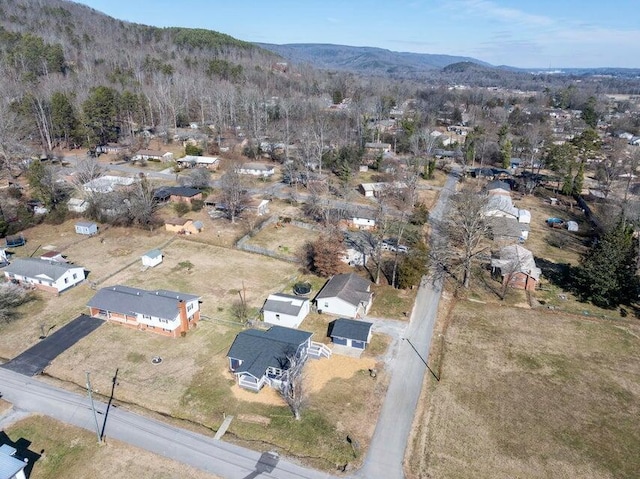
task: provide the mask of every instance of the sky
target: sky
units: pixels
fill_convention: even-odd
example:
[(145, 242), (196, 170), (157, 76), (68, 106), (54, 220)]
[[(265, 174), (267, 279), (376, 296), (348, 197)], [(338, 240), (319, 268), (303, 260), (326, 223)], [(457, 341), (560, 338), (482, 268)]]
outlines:
[(80, 0), (80, 2), (118, 19), (160, 27), (175, 26), (212, 29), (245, 41), (281, 44), (290, 43), (324, 43), (385, 48), (394, 51), (468, 56), (496, 65), (506, 65), (525, 68), (616, 67), (640, 68), (640, 22), (638, 15), (639, 0), (302, 0)]

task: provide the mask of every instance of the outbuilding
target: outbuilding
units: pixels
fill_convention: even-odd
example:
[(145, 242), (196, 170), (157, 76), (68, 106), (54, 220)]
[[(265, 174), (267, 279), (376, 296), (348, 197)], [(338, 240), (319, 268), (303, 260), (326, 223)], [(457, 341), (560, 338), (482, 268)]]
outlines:
[(90, 236), (98, 233), (98, 227), (96, 223), (90, 222), (79, 222), (75, 224), (75, 232), (79, 234), (88, 235)]
[(344, 318), (339, 318), (329, 324), (329, 329), (328, 334), (334, 344), (350, 347), (356, 349), (364, 350), (371, 340), (372, 334), (372, 323), (364, 321)]
[(141, 258), (143, 266), (148, 267), (153, 267), (161, 263), (162, 263), (163, 257), (162, 252), (158, 249), (154, 249), (144, 254)]

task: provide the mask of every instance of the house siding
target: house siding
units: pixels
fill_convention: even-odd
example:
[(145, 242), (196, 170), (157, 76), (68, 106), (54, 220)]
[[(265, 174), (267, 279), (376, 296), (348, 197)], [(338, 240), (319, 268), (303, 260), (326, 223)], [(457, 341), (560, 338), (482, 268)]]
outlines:
[(334, 297), (332, 298), (322, 298), (318, 300), (317, 309), (325, 313), (337, 315), (352, 318), (359, 316), (359, 308), (346, 302), (339, 298)]

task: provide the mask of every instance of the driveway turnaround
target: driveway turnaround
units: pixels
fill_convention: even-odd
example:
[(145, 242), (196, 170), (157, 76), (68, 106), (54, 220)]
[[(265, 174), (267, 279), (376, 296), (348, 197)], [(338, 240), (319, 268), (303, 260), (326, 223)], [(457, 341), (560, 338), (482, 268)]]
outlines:
[(2, 367), (27, 376), (34, 376), (41, 373), (50, 363), (54, 359), (60, 354), (103, 324), (103, 320), (97, 319), (83, 314), (78, 317), (66, 325), (2, 366)]

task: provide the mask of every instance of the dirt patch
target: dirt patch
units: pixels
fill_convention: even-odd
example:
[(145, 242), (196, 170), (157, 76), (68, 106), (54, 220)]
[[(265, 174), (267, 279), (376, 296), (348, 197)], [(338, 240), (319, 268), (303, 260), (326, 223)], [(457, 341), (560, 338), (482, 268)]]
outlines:
[(313, 360), (308, 362), (306, 368), (306, 373), (309, 386), (310, 392), (316, 392), (321, 390), (330, 381), (335, 378), (348, 379), (352, 377), (359, 371), (375, 368), (376, 362), (373, 358), (353, 358), (334, 354), (328, 359)]
[(271, 423), (271, 419), (263, 416), (252, 414), (240, 414), (237, 418), (238, 420), (249, 423), (262, 425), (267, 427)]

